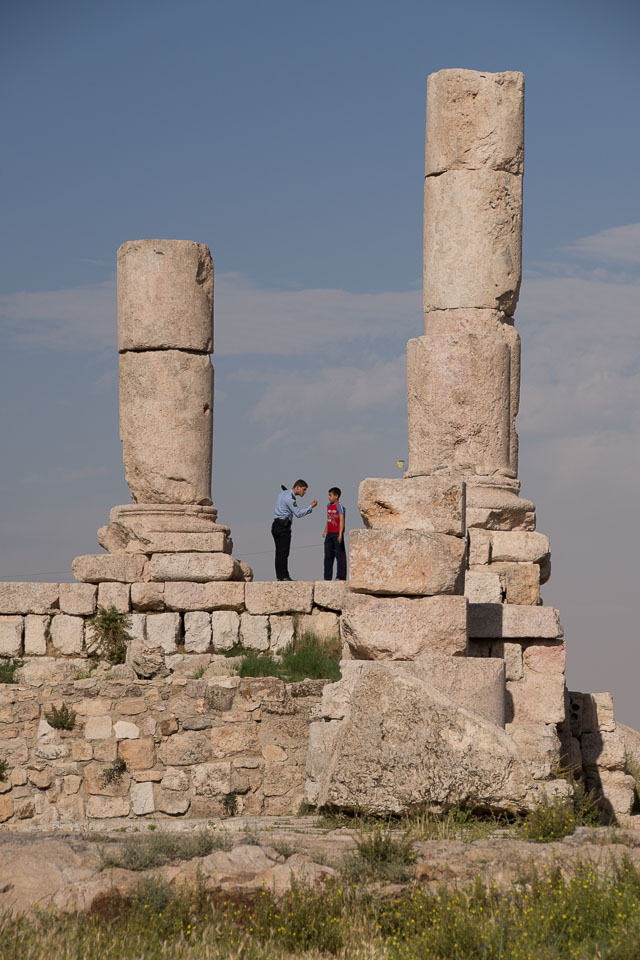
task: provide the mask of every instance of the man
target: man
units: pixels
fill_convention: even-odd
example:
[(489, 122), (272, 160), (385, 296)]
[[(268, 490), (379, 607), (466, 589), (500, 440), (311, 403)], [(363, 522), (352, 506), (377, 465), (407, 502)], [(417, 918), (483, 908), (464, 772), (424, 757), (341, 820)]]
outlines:
[(271, 530), (275, 545), (275, 566), (276, 576), (279, 581), (292, 581), (288, 569), (288, 559), (291, 541), (292, 520), (294, 516), (299, 518), (310, 514), (317, 505), (317, 500), (313, 500), (308, 508), (302, 509), (297, 506), (296, 497), (304, 497), (309, 485), (303, 480), (299, 479), (289, 490), (283, 486), (275, 504), (273, 521)]
[(337, 487), (333, 487), (328, 490), (327, 521), (323, 532), (324, 542), (324, 580), (332, 580), (334, 559), (336, 563), (336, 579), (341, 580), (346, 580), (347, 564), (345, 541), (345, 509), (340, 502), (341, 490)]

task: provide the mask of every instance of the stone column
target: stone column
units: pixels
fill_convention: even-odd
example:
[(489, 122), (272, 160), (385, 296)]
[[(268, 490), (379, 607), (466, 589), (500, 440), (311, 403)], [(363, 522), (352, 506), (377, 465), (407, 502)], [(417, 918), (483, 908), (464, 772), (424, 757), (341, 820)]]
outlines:
[(520, 72), (490, 74), (466, 70), (442, 70), (428, 78), (424, 222), (424, 290), (425, 336), (408, 343), (409, 476), (427, 475), (444, 468), (460, 475), (516, 478), (518, 441), (515, 426), (519, 394), (520, 346), (512, 321), (521, 282), (521, 251), (524, 79)]
[(211, 498), (213, 395), (213, 370), (209, 356), (213, 347), (213, 262), (208, 246), (190, 241), (148, 239), (128, 242), (118, 249), (118, 323), (120, 426), (125, 474), (133, 502), (110, 509), (110, 522), (98, 531), (98, 542), (111, 554), (75, 558), (73, 569), (78, 580), (168, 580), (197, 581), (251, 578), (250, 568), (229, 556), (233, 548), (229, 528), (218, 524)]
[(118, 333), (120, 397), (120, 430), (126, 479), (134, 503), (192, 504), (211, 505), (211, 489), (213, 397), (213, 371), (209, 357), (213, 344), (213, 263), (208, 246), (194, 242), (173, 240), (143, 240), (124, 243), (118, 251)]

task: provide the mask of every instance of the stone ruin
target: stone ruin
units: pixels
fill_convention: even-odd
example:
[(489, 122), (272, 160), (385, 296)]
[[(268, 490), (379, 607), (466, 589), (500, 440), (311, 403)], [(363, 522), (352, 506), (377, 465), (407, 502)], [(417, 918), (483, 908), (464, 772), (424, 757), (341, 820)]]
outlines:
[[(613, 816), (629, 813), (635, 781), (626, 773), (624, 730), (615, 724), (611, 694), (568, 693), (565, 684), (565, 644), (558, 611), (543, 605), (539, 589), (550, 577), (549, 541), (536, 528), (535, 505), (519, 496), (517, 418), (520, 381), (520, 340), (513, 321), (521, 279), (524, 80), (522, 74), (443, 70), (428, 79), (424, 235), (424, 333), (407, 345), (409, 460), (404, 478), (363, 480), (358, 501), (365, 528), (349, 534), (349, 582), (256, 583), (248, 565), (233, 557), (230, 529), (219, 524), (211, 496), (213, 392), (213, 263), (207, 246), (187, 241), (147, 240), (125, 243), (118, 252), (118, 346), (120, 357), (120, 424), (125, 472), (133, 503), (114, 507), (97, 537), (105, 553), (75, 558), (75, 584), (0, 583), (0, 658), (22, 657), (18, 684), (0, 686), (0, 755), (9, 772), (0, 783), (0, 820), (47, 822), (109, 817), (218, 816), (232, 795), (239, 813), (295, 813), (300, 803), (383, 813), (464, 803), (487, 809), (527, 809), (542, 796), (564, 795), (572, 788), (556, 774), (564, 764), (581, 773)], [(340, 682), (238, 679), (224, 653), (235, 645), (276, 653), (300, 631), (334, 636), (339, 630), (345, 647)], [(95, 642), (89, 620), (98, 608), (113, 606), (132, 617), (127, 663), (113, 668), (87, 659)], [(44, 714), (65, 702), (79, 718), (72, 731), (53, 730)], [(104, 771), (119, 757), (127, 770), (117, 781), (104, 780)]]

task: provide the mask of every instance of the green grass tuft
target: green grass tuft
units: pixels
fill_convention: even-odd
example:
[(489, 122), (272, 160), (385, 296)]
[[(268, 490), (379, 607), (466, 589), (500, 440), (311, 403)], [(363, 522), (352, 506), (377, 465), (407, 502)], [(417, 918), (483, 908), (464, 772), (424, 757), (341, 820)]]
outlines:
[(45, 718), (49, 725), (55, 729), (60, 729), (69, 730), (73, 729), (77, 715), (75, 711), (63, 703), (59, 709), (52, 705), (50, 713), (45, 711)]
[(288, 644), (284, 649), (280, 658), (276, 658), (272, 654), (246, 650), (237, 673), (241, 677), (275, 677), (287, 682), (294, 682), (306, 679), (325, 679), (333, 681), (339, 680), (341, 675), (339, 666), (342, 646), (339, 638), (322, 638), (310, 633), (305, 633)]
[(132, 639), (129, 630), (132, 624), (130, 615), (118, 611), (112, 604), (109, 608), (99, 607), (97, 613), (91, 619), (87, 621), (93, 632), (96, 656), (113, 664), (123, 664), (126, 660), (128, 644)]
[(207, 856), (215, 850), (229, 850), (233, 846), (230, 838), (224, 833), (215, 833), (207, 828), (193, 833), (183, 833), (171, 834), (160, 832), (134, 837), (132, 836), (100, 849), (103, 867), (119, 867), (130, 870), (141, 871), (162, 866), (169, 863)]
[(18, 669), (23, 665), (23, 661), (15, 658), (9, 659), (0, 659), (0, 684), (12, 684), (16, 683), (15, 674)]

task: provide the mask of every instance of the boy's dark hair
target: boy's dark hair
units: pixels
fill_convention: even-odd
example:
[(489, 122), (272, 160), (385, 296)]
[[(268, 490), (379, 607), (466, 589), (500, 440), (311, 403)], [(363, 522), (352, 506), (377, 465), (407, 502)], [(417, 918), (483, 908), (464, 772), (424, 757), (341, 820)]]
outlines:
[(328, 492), (333, 494), (336, 495), (340, 500), (341, 492), (340, 488), (334, 486), (330, 488)]
[(301, 479), (299, 479), (293, 484), (292, 488), (293, 490), (293, 487), (303, 487), (308, 488), (308, 483)]

